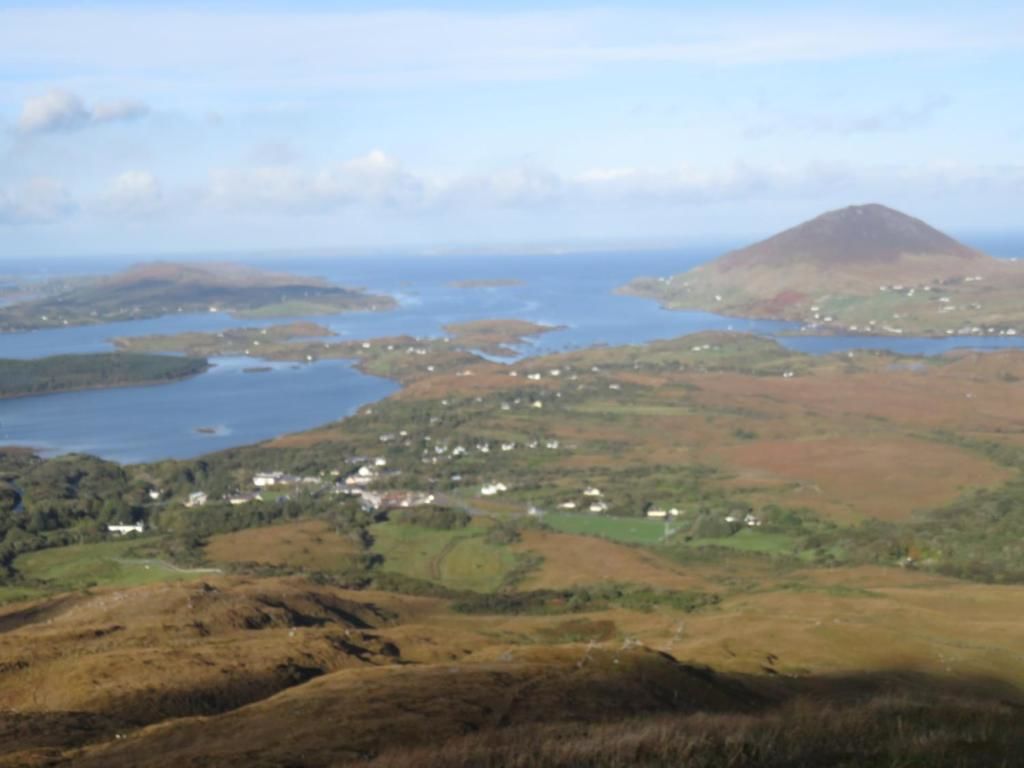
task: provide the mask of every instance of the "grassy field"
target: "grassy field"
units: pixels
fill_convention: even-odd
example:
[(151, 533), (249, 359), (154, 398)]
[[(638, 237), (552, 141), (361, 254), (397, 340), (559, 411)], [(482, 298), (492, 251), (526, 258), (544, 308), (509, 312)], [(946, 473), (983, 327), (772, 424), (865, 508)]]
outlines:
[(213, 563), (255, 563), (317, 571), (329, 572), (344, 567), (360, 550), (352, 539), (337, 534), (326, 522), (319, 520), (303, 520), (292, 523), (244, 530), (212, 536), (207, 543), (205, 550), (207, 559)]
[(374, 539), (373, 551), (384, 556), (382, 570), (442, 584), (448, 588), (490, 592), (499, 588), (517, 562), (517, 555), (507, 547), (489, 545), (483, 538), (488, 524), (474, 521), (469, 527), (453, 530), (436, 530), (413, 525), (383, 523), (371, 527), (370, 532)]
[(568, 533), (598, 536), (622, 543), (651, 544), (658, 543), (664, 539), (667, 525), (662, 521), (643, 518), (631, 518), (604, 516), (591, 514), (549, 513), (543, 517), (545, 523), (557, 531)]
[(43, 582), (52, 590), (72, 590), (93, 587), (130, 587), (154, 583), (198, 578), (201, 574), (179, 569), (138, 552), (139, 542), (125, 540), (48, 549), (20, 556), (14, 562), (14, 568), (26, 579)]
[(0, 605), (28, 600), (41, 596), (45, 591), (26, 587), (6, 586), (0, 586)]

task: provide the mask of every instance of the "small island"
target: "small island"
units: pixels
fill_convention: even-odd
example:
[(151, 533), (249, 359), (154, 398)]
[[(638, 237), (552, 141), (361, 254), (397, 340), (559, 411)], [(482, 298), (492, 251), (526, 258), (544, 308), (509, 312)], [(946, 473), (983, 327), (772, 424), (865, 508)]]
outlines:
[(76, 355), (61, 355), (29, 360), (0, 359), (0, 398), (20, 397), (88, 389), (95, 389), (171, 382), (199, 374), (207, 370), (209, 366), (206, 358), (117, 352)]
[(528, 338), (562, 329), (564, 326), (546, 325), (518, 319), (493, 319), (472, 321), (451, 324), (444, 326), (444, 330), (451, 335), (460, 347), (476, 350), (490, 355), (502, 357), (514, 357), (516, 353), (513, 347), (525, 343)]
[[(217, 332), (188, 332), (176, 334), (116, 338), (114, 342), (118, 349), (142, 353), (172, 353), (206, 357), (251, 357), (255, 360), (267, 360), (308, 364), (322, 360), (355, 360), (358, 368), (367, 373), (406, 382), (432, 375), (455, 371), (480, 361), (480, 353), (497, 357), (516, 357), (515, 347), (526, 342), (528, 338), (557, 330), (561, 327), (514, 319), (483, 319), (444, 326), (446, 338), (418, 338), (406, 335), (365, 340), (340, 340), (326, 327), (309, 323), (295, 323), (259, 328), (238, 328)], [(255, 373), (264, 366), (255, 365), (243, 370)]]
[(53, 282), (44, 294), (13, 294), (13, 301), (0, 307), (0, 332), (95, 324), (147, 318), (179, 313), (222, 312), (245, 317), (276, 317), (328, 315), (354, 311), (383, 311), (393, 309), (397, 304), (392, 297), (367, 293), (362, 290), (334, 285), (323, 279), (273, 272), (231, 263), (196, 264), (190, 263), (155, 262), (137, 265), (117, 274), (103, 277)]

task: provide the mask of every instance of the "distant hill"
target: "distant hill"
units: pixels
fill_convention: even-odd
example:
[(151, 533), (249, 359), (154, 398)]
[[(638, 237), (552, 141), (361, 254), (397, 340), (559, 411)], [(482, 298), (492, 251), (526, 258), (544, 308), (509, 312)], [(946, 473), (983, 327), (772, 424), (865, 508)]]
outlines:
[(360, 290), (333, 285), (322, 279), (268, 271), (234, 263), (189, 263), (155, 262), (136, 265), (118, 274), (68, 283), (67, 289), (57, 294), (0, 308), (0, 331), (88, 324), (152, 317), (166, 314), (221, 311), (249, 316), (297, 316), (334, 314), (345, 311), (390, 309), (395, 305), (391, 297), (373, 295)]
[(884, 326), (892, 332), (957, 333), (977, 327), (997, 333), (1008, 330), (1007, 324), (1024, 323), (1024, 312), (1017, 308), (1020, 294), (1008, 295), (1006, 291), (1024, 288), (1023, 273), (1014, 265), (991, 257), (956, 240), (920, 220), (879, 204), (866, 204), (831, 211), (682, 274), (666, 278), (638, 278), (622, 291), (657, 299), (670, 308), (705, 309), (731, 315), (803, 321), (811, 326), (879, 333)]
[(231, 288), (285, 286), (296, 284), (326, 286), (327, 282), (319, 278), (310, 278), (263, 270), (246, 265), (228, 262), (186, 263), (158, 261), (137, 264), (120, 273), (106, 278), (102, 281), (108, 285), (127, 286), (150, 282), (227, 287)]
[(936, 273), (963, 274), (995, 260), (959, 242), (920, 220), (879, 204), (868, 204), (831, 211), (767, 239), (721, 257), (717, 263), (721, 272), (745, 268), (790, 266), (808, 264), (841, 271), (867, 271), (916, 268), (918, 259), (927, 258), (927, 267)]

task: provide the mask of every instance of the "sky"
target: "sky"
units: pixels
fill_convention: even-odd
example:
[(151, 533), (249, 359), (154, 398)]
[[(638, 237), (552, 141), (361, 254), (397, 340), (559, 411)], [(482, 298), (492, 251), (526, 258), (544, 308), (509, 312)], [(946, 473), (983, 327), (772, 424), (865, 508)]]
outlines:
[(1007, 2), (636, 2), (624, 3), (436, 2), (432, 3), (330, 2), (8, 2), (0, 0), (0, 258), (292, 249), (410, 249), (555, 247), (738, 241), (771, 233), (833, 208), (870, 201), (888, 204), (956, 234), (1024, 231), (1024, 4)]

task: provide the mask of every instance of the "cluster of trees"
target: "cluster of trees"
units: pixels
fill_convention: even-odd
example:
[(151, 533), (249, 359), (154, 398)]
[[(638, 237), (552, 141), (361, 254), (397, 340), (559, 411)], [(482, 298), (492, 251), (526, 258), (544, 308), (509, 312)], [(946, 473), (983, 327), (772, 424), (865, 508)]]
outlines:
[(698, 591), (660, 590), (623, 584), (610, 584), (555, 590), (546, 589), (516, 592), (502, 592), (486, 594), (469, 593), (461, 596), (453, 603), (453, 609), (459, 612), (473, 614), (557, 614), (587, 612), (606, 609), (614, 605), (634, 610), (648, 611), (661, 606), (690, 613), (720, 603), (719, 595)]
[(147, 489), (145, 484), (135, 479), (121, 466), (89, 456), (71, 455), (44, 461), (16, 453), (0, 453), (0, 478), (4, 483), (4, 502), (0, 502), (0, 567), (9, 573), (11, 564), (19, 554), (47, 547), (97, 540), (102, 537), (107, 522), (133, 522), (142, 518)]

